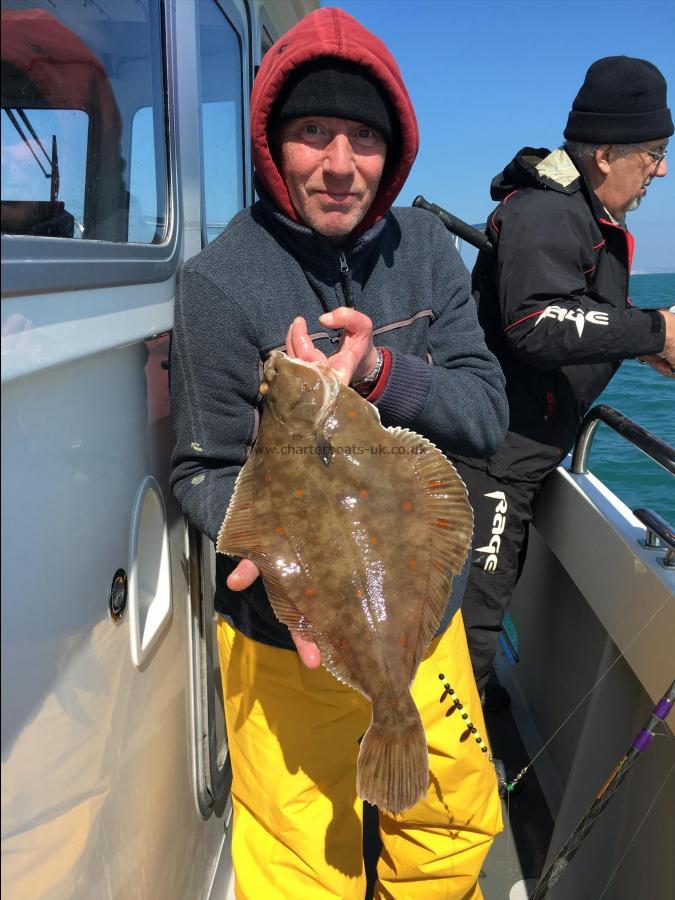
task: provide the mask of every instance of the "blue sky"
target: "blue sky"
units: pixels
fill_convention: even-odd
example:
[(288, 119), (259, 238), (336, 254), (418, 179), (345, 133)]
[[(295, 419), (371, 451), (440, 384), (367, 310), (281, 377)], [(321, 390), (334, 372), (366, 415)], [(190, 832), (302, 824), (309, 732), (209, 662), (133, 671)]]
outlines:
[[(603, 56), (624, 54), (648, 59), (656, 64), (669, 82), (669, 106), (675, 110), (675, 1), (615, 0), (376, 0), (321, 0), (321, 6), (340, 6), (385, 41), (398, 62), (418, 115), (421, 135), (420, 155), (397, 202), (407, 205), (419, 193), (469, 222), (483, 221), (494, 205), (489, 196), (489, 182), (522, 146), (559, 146), (571, 103), (591, 62)], [(665, 178), (655, 180), (639, 210), (629, 216), (628, 224), (636, 239), (634, 270), (675, 271), (675, 140), (671, 139), (672, 169)]]

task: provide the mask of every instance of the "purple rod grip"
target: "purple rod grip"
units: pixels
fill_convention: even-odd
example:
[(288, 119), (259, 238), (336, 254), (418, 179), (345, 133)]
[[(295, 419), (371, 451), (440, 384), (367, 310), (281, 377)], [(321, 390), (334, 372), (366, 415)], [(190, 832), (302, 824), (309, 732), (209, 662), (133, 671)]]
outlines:
[(646, 730), (642, 730), (636, 737), (632, 745), (632, 746), (636, 751), (641, 752), (645, 750), (650, 744), (653, 739), (654, 734)]
[(671, 710), (673, 703), (666, 698), (662, 698), (657, 705), (654, 710), (654, 715), (664, 722)]

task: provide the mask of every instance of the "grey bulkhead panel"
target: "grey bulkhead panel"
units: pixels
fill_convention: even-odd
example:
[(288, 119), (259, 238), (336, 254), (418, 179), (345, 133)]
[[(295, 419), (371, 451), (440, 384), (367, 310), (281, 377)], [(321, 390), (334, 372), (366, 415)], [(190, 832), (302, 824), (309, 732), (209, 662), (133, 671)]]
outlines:
[[(191, 690), (197, 676), (189, 642), (195, 615), (190, 592), (189, 536), (167, 482), (172, 436), (168, 413), (167, 356), (174, 284), (181, 261), (199, 250), (200, 226), (199, 183), (198, 124), (194, 3), (169, 3), (166, 19), (169, 171), (168, 235), (160, 245), (75, 241), (62, 238), (3, 237), (3, 324), (12, 315), (24, 316), (26, 332), (3, 339), (3, 461), (9, 529), (3, 528), (3, 716), (3, 780), (14, 789), (3, 795), (3, 886), (30, 894), (59, 896), (206, 897), (223, 842), (228, 811), (221, 806), (206, 821), (196, 801), (194, 724), (199, 691)], [(129, 571), (138, 546), (156, 546), (165, 526), (171, 582), (169, 614), (152, 648), (132, 660), (129, 610), (116, 625), (108, 618), (108, 594), (116, 571)], [(222, 5), (239, 27), (245, 60), (251, 55), (243, 3)], [(150, 617), (151, 600), (139, 612), (140, 641)], [(243, 66), (244, 97), (250, 90), (249, 65)], [(222, 878), (212, 896), (226, 891)], [(246, 178), (246, 201), (251, 199), (250, 178)]]

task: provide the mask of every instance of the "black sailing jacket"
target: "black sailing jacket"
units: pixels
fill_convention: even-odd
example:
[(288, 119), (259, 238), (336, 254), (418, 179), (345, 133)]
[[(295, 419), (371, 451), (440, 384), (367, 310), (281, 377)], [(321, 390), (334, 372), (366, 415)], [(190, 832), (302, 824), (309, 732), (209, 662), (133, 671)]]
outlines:
[(633, 308), (627, 295), (633, 242), (629, 231), (612, 221), (566, 151), (524, 148), (492, 183), (491, 198), (502, 201), (489, 218), (486, 231), (497, 250), (496, 257), (481, 251), (473, 271), (472, 287), (487, 345), (498, 358), (505, 375), (510, 418), (506, 441), (488, 460), (460, 459), (505, 481), (538, 481), (571, 450), (581, 419), (615, 373), (622, 359), (660, 352), (665, 342), (664, 321), (658, 312)]

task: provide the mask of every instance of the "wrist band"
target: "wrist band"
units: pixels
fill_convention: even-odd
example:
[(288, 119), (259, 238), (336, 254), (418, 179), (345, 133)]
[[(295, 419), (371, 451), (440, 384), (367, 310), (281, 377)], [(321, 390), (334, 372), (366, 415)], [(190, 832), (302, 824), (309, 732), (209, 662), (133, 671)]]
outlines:
[(354, 383), (353, 387), (358, 387), (365, 384), (369, 385), (376, 382), (382, 370), (384, 359), (383, 353), (380, 348), (376, 348), (377, 356), (377, 360), (375, 365), (371, 371), (357, 382)]

